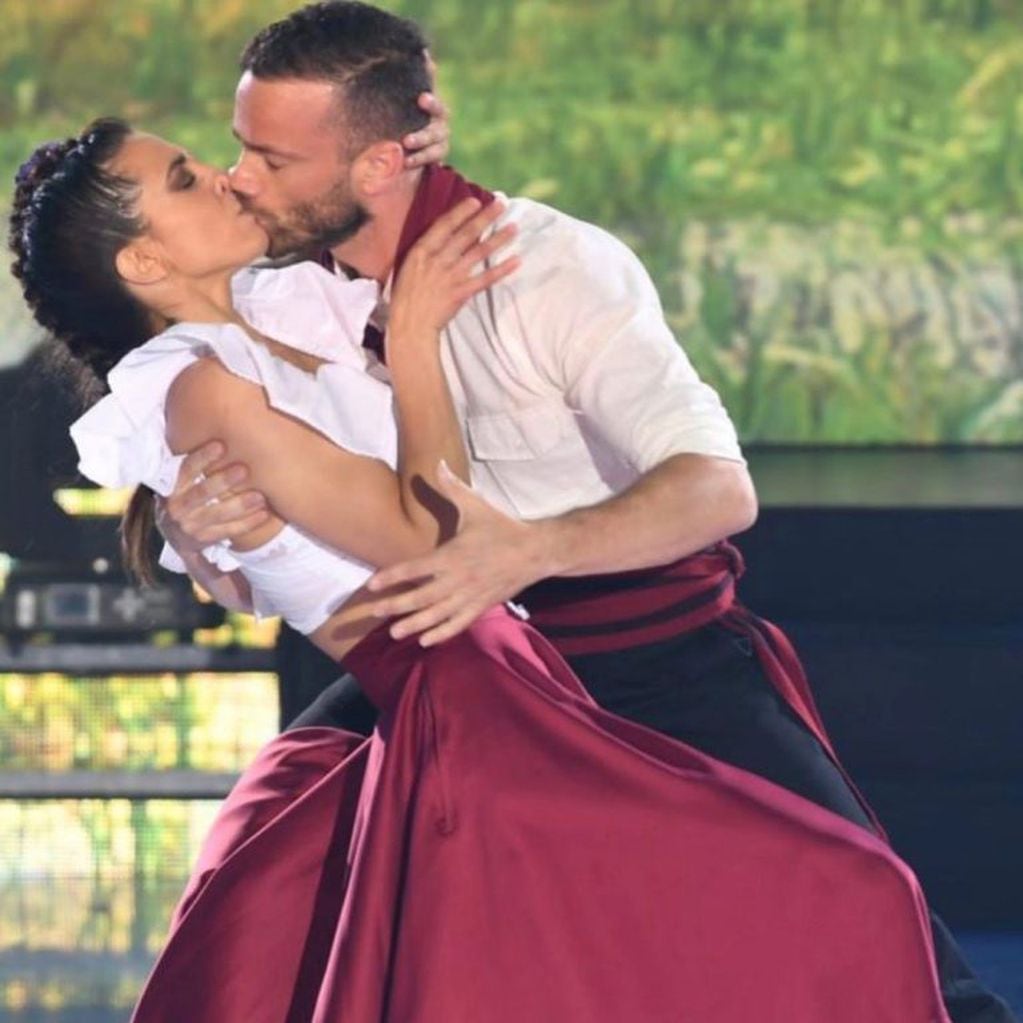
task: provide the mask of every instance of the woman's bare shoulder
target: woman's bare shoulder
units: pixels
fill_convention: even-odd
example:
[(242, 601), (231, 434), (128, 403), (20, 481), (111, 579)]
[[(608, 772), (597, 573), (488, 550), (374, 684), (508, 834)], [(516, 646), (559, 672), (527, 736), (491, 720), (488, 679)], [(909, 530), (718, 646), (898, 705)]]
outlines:
[(168, 390), (165, 408), (168, 442), (173, 450), (190, 450), (216, 436), (226, 440), (225, 431), (232, 432), (253, 414), (266, 413), (267, 403), (262, 387), (231, 372), (215, 356), (203, 356), (179, 373)]

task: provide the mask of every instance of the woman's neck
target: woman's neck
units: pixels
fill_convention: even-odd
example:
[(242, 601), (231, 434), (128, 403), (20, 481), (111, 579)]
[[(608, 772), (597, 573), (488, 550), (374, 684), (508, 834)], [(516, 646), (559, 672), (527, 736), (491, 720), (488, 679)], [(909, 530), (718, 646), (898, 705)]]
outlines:
[(324, 360), (306, 354), (262, 333), (245, 320), (235, 307), (230, 286), (232, 275), (216, 281), (206, 280), (168, 281), (158, 303), (149, 306), (158, 327), (158, 332), (178, 323), (233, 324), (241, 328), (253, 342), (263, 345), (276, 356), (294, 364), (304, 371), (314, 375)]
[(241, 318), (234, 306), (230, 276), (215, 279), (182, 281), (167, 289), (161, 300), (153, 310), (158, 316), (170, 323), (190, 322), (205, 323), (217, 323), (240, 322)]

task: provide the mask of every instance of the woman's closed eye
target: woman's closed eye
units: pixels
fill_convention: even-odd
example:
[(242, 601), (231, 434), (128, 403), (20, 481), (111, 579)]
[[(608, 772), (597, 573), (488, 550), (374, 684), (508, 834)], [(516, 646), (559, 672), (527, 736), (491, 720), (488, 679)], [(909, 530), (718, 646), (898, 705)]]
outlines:
[(178, 153), (172, 161), (168, 169), (167, 180), (168, 186), (171, 191), (181, 191), (190, 189), (197, 183), (197, 177), (187, 166), (188, 157), (187, 153)]

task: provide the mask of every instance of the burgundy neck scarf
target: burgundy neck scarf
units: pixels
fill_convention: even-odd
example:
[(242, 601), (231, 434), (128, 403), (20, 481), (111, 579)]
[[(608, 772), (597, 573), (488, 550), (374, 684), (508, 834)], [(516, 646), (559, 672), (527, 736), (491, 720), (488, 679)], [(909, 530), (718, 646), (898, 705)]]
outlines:
[(410, 250), (415, 243), (439, 217), (465, 199), (476, 198), (486, 207), (496, 198), (491, 192), (467, 180), (450, 167), (431, 165), (424, 169), (416, 194), (405, 221), (395, 257), (394, 274), (398, 274)]
[[(439, 217), (463, 200), (472, 197), (479, 199), (485, 207), (496, 198), (491, 192), (469, 181), (448, 166), (430, 165), (423, 170), (417, 190), (403, 227), (396, 252), (393, 273), (397, 277), (409, 252), (415, 243)], [(377, 355), (381, 361), (385, 361), (384, 335), (377, 327), (367, 323), (363, 344)], [(335, 269), (335, 262), (330, 252), (325, 250), (320, 259), (321, 264), (331, 271)]]

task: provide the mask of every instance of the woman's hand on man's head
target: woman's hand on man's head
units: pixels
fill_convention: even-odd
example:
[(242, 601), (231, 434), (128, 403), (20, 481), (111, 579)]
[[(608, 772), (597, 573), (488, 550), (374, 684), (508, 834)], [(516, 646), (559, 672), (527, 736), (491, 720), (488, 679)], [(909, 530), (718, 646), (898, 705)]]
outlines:
[(410, 249), (395, 282), (390, 308), (387, 338), (388, 356), (392, 355), (392, 346), (409, 337), (436, 335), (469, 299), (492, 286), (519, 268), (519, 255), (503, 252), (517, 235), (517, 224), (510, 223), (497, 228), (497, 221), (507, 211), (504, 203), (496, 199), (484, 207), (477, 198), (466, 198), (438, 217)]
[[(412, 169), (434, 163), (442, 163), (449, 153), (451, 132), (450, 121), (450, 110), (442, 100), (433, 92), (423, 92), (418, 99), (418, 105), (424, 112), (430, 115), (430, 123), (423, 128), (404, 137), (401, 142), (406, 151), (405, 168)], [(434, 76), (435, 67), (431, 59), (429, 63), (432, 79)]]

